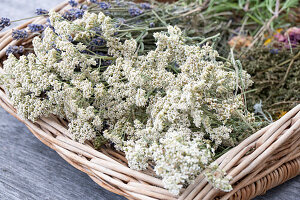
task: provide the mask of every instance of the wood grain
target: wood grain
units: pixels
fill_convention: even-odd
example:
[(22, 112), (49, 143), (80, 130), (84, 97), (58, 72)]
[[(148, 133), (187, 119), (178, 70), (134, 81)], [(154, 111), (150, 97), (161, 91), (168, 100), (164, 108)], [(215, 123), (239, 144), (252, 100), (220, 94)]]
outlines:
[(121, 200), (125, 198), (110, 192), (102, 188), (95, 183), (84, 173), (74, 168), (65, 161), (54, 151), (42, 143), (35, 137), (30, 132), (24, 125), (1, 108), (0, 111), (0, 200), (20, 200), (26, 199), (30, 200), (35, 199), (50, 200), (80, 199), (91, 200), (95, 199), (100, 200)]

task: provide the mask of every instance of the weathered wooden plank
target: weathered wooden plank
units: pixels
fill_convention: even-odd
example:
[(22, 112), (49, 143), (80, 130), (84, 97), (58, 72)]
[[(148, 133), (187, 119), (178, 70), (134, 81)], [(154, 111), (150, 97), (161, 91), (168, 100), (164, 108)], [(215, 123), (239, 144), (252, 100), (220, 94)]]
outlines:
[(7, 199), (11, 200), (18, 199), (88, 199), (86, 200), (99, 199), (107, 200), (116, 199), (125, 199), (102, 188), (92, 181), (86, 174), (81, 172), (70, 165), (65, 161), (54, 151), (43, 144), (36, 138), (32, 135), (26, 127), (7, 113), (1, 107), (0, 112), (0, 200)]

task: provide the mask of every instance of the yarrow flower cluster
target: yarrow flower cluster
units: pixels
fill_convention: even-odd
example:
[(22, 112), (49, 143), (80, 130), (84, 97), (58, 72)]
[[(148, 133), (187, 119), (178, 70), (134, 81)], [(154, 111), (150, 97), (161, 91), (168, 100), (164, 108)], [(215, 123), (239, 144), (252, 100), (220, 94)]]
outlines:
[(218, 165), (214, 162), (212, 163), (211, 163), (209, 167), (204, 171), (204, 174), (208, 181), (217, 188), (218, 188), (226, 192), (228, 192), (232, 190), (232, 188), (228, 183), (232, 178), (233, 177), (227, 176), (226, 177), (226, 172), (223, 172), (225, 171), (219, 169)]
[[(231, 190), (228, 177), (213, 164), (216, 149), (224, 142), (231, 142), (231, 134), (233, 130), (229, 121), (241, 121), (240, 116), (251, 124), (254, 116), (245, 112), (242, 95), (235, 95), (237, 84), (241, 84), (246, 88), (251, 85), (250, 76), (244, 71), (228, 70), (227, 64), (217, 60), (218, 53), (208, 45), (200, 46), (185, 44), (183, 34), (178, 27), (168, 26), (168, 32), (154, 33), (153, 37), (157, 40), (155, 49), (141, 55), (137, 53), (137, 41), (132, 39), (122, 42), (114, 35), (117, 31), (111, 19), (100, 12), (99, 14), (85, 12), (81, 19), (69, 21), (59, 14), (54, 12), (49, 12), (50, 20), (52, 28), (47, 27), (43, 33), (43, 38), (35, 37), (33, 41), (34, 53), (17, 58), (11, 54), (4, 64), (4, 69), (8, 75), (1, 78), (7, 93), (17, 109), (20, 116), (34, 121), (40, 117), (54, 114), (69, 121), (69, 131), (73, 139), (82, 143), (86, 140), (91, 140), (100, 135), (114, 144), (116, 149), (124, 151), (130, 167), (139, 170), (147, 169), (149, 160), (155, 163), (154, 171), (161, 177), (165, 187), (175, 194), (179, 193), (182, 188), (193, 181), (203, 170), (207, 170), (206, 177), (215, 187), (227, 191)], [(91, 53), (88, 48), (91, 43), (103, 46), (109, 50), (105, 53)], [(103, 63), (110, 60), (109, 64)]]

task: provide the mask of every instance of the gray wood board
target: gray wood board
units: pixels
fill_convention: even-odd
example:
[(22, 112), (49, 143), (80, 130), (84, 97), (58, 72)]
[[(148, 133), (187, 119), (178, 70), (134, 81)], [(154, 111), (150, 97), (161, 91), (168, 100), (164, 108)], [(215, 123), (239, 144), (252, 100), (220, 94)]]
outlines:
[(91, 200), (96, 199), (106, 200), (119, 199), (125, 199), (102, 188), (95, 183), (84, 173), (71, 166), (54, 151), (42, 143), (28, 130), (26, 126), (14, 118), (1, 108), (0, 111), (0, 200), (37, 199), (43, 199), (47, 200), (81, 199)]

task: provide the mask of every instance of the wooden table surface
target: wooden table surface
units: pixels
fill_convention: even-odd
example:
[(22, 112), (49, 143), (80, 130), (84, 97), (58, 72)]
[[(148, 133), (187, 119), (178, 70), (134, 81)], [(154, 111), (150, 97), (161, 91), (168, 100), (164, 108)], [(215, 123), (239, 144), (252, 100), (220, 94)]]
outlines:
[[(54, 151), (46, 146), (33, 136), (25, 126), (1, 108), (0, 109), (0, 200), (71, 200), (117, 200), (125, 199), (102, 188), (95, 183), (84, 173), (74, 168), (65, 161)], [(33, 16), (35, 8), (43, 8), (50, 9), (62, 1), (60, 0), (45, 0), (41, 1), (37, 0), (0, 0), (0, 17), (8, 17), (12, 19), (18, 19), (25, 17)], [(265, 195), (255, 198), (257, 200), (298, 200), (300, 191), (300, 176), (299, 176), (267, 192)]]

